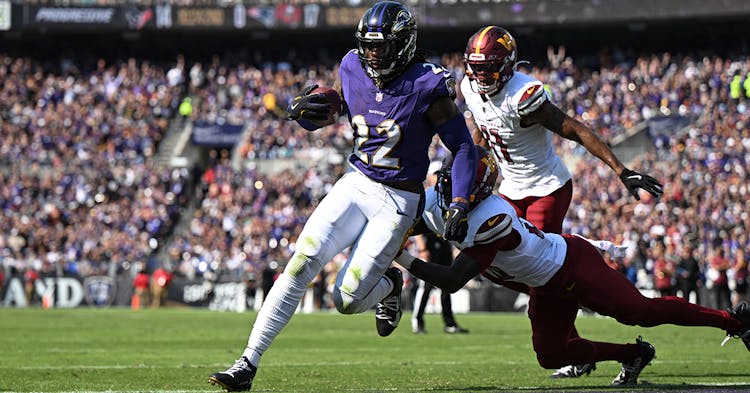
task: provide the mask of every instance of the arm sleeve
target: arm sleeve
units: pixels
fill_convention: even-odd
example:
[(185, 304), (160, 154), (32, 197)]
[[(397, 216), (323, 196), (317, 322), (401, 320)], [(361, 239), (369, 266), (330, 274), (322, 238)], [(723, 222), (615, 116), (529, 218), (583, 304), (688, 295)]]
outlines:
[(451, 292), (455, 292), (462, 288), (466, 283), (481, 272), (480, 264), (474, 261), (469, 255), (462, 251), (451, 266), (446, 266), (434, 263), (428, 263), (420, 259), (416, 258), (412, 261), (409, 271), (418, 278)]
[(452, 167), (452, 196), (465, 198), (468, 201), (475, 178), (477, 166), (477, 153), (470, 133), (463, 117), (461, 114), (458, 114), (438, 127), (437, 131), (443, 143), (452, 153), (454, 157)]

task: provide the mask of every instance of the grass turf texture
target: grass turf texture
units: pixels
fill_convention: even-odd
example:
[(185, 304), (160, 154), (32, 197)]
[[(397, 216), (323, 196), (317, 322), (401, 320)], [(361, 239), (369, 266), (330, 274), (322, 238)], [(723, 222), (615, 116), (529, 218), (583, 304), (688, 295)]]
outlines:
[[(451, 392), (538, 391), (614, 391), (608, 386), (620, 369), (616, 362), (602, 362), (590, 376), (576, 379), (554, 380), (549, 378), (551, 371), (539, 367), (531, 348), (529, 320), (522, 314), (474, 313), (458, 316), (459, 322), (472, 331), (467, 335), (449, 335), (442, 332), (442, 322), (437, 315), (426, 315), (427, 335), (413, 335), (410, 330), (408, 312), (392, 336), (380, 339), (375, 331), (374, 313), (344, 316), (335, 313), (297, 314), (264, 356), (252, 391), (321, 392), (337, 391), (360, 392), (402, 392), (425, 391)], [(0, 308), (0, 391), (190, 391), (220, 391), (207, 383), (208, 374), (227, 368), (242, 353), (255, 313), (224, 313), (190, 309), (141, 310), (136, 312), (126, 309), (89, 309), (53, 310)], [(578, 319), (577, 326), (584, 337), (600, 341), (631, 342), (640, 334), (657, 348), (657, 358), (642, 372), (640, 380), (651, 383), (638, 389), (648, 391), (680, 391), (693, 390), (750, 391), (750, 354), (739, 340), (732, 340), (723, 348), (719, 346), (724, 334), (716, 329), (667, 326), (644, 328), (620, 325), (611, 319), (585, 316)]]

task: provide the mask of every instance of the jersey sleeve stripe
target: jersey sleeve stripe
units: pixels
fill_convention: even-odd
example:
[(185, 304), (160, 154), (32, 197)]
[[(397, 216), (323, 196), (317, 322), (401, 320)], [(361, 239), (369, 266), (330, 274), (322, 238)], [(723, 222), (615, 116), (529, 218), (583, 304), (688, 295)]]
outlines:
[(491, 219), (486, 221), (481, 230), (491, 223), (496, 224), (492, 221), (502, 217), (501, 221), (495, 225), (492, 225), (487, 229), (477, 233), (475, 237), (475, 244), (485, 244), (490, 243), (508, 235), (512, 230), (512, 219), (507, 215), (500, 216), (496, 216)]
[(543, 88), (538, 85), (534, 85), (538, 88), (529, 96), (524, 98), (519, 102), (518, 111), (521, 116), (527, 115), (527, 114), (532, 112), (541, 106), (547, 99), (546, 94)]

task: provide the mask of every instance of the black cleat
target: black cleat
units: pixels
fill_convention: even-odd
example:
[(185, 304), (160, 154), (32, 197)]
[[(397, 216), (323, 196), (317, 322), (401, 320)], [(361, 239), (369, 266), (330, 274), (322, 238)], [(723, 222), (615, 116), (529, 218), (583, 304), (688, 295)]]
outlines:
[(444, 328), (444, 332), (450, 334), (465, 334), (469, 333), (469, 330), (462, 327), (458, 325), (455, 325), (451, 326), (445, 326)]
[(208, 381), (213, 385), (217, 385), (225, 389), (229, 392), (249, 391), (251, 388), (253, 380), (257, 370), (256, 366), (253, 366), (245, 356), (243, 356), (235, 362), (233, 366), (226, 370), (221, 372), (217, 372), (208, 377)]
[(384, 276), (390, 279), (394, 286), (392, 291), (382, 301), (377, 304), (376, 313), (376, 327), (379, 335), (383, 337), (390, 335), (398, 325), (402, 315), (401, 304), (401, 295), (403, 284), (403, 279), (401, 270), (395, 267), (391, 267), (385, 272)]
[(651, 361), (655, 356), (655, 348), (650, 344), (646, 342), (639, 336), (636, 340), (636, 344), (640, 346), (641, 354), (632, 361), (626, 363), (622, 363), (621, 373), (613, 380), (612, 385), (615, 386), (624, 386), (635, 385), (639, 382), (637, 380), (641, 372)]
[(592, 371), (596, 370), (596, 363), (585, 363), (587, 364), (573, 365), (569, 365), (561, 368), (555, 371), (550, 377), (554, 379), (565, 378), (576, 378), (580, 377), (584, 375), (589, 375)]
[(748, 350), (750, 352), (750, 306), (746, 301), (741, 301), (733, 308), (729, 311), (730, 315), (741, 322), (741, 327), (736, 333), (732, 334), (728, 334), (728, 336), (740, 338), (743, 342)]

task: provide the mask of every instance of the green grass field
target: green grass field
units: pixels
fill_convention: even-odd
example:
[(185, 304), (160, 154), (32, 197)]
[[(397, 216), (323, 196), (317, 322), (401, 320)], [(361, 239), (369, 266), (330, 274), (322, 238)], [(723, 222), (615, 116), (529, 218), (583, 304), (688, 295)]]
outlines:
[[(551, 380), (549, 371), (538, 367), (531, 345), (528, 318), (519, 314), (474, 313), (458, 316), (459, 322), (472, 331), (467, 335), (447, 335), (442, 332), (442, 323), (437, 315), (428, 315), (426, 322), (429, 334), (416, 336), (411, 333), (408, 312), (392, 337), (381, 338), (375, 333), (373, 313), (349, 316), (332, 313), (297, 314), (265, 355), (254, 384), (254, 391), (295, 392), (403, 392), (426, 391), (452, 392), (539, 391), (613, 391), (608, 385), (620, 369), (615, 362), (600, 363), (597, 370), (589, 376), (572, 380)], [(244, 349), (254, 313), (224, 313), (190, 309), (143, 310), (136, 312), (126, 309), (76, 309), (70, 310), (0, 309), (0, 391), (89, 392), (117, 391), (208, 392), (219, 390), (207, 383), (207, 376), (230, 365)], [(642, 391), (678, 391), (695, 390), (750, 391), (750, 354), (739, 340), (732, 340), (724, 347), (719, 347), (724, 333), (714, 329), (665, 326), (650, 329), (624, 326), (608, 318), (580, 317), (577, 324), (582, 335), (590, 339), (630, 343), (640, 334), (657, 348), (657, 359), (641, 373)]]

